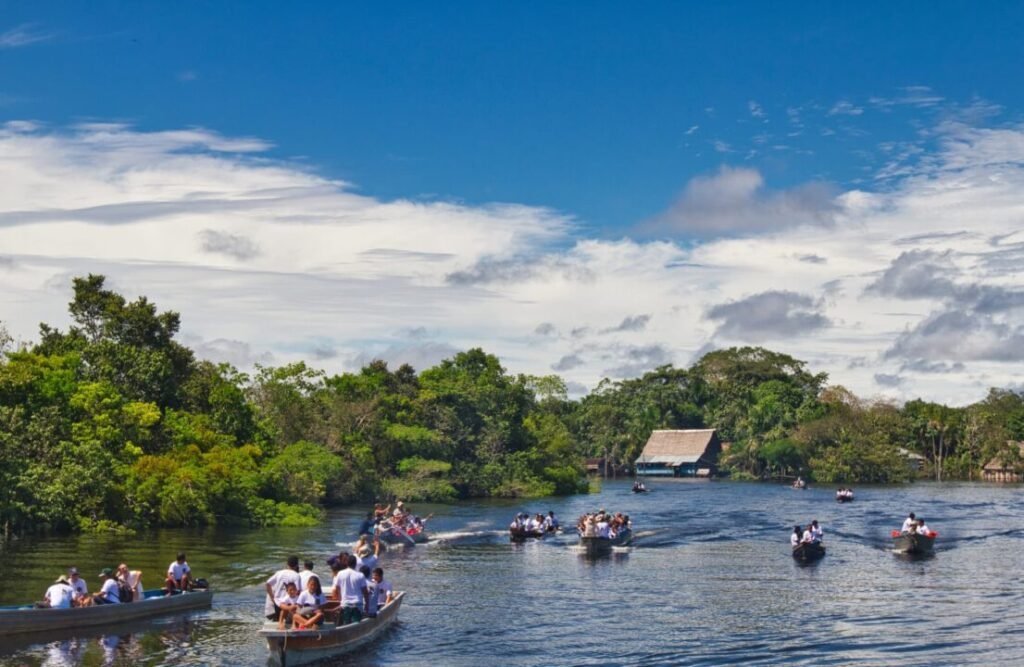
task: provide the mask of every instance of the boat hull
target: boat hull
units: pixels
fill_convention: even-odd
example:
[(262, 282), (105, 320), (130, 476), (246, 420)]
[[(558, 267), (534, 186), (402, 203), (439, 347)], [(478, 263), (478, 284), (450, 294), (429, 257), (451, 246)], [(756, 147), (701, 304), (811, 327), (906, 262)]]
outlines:
[(524, 542), (530, 539), (543, 539), (547, 533), (543, 531), (534, 531), (509, 529), (510, 541), (515, 542)]
[(211, 607), (213, 592), (208, 590), (191, 592), (170, 596), (154, 596), (135, 602), (66, 609), (34, 608), (0, 609), (0, 636), (8, 636), (72, 630), (79, 628), (93, 628), (101, 626), (116, 625), (137, 620), (207, 608)]
[(795, 560), (802, 562), (809, 562), (818, 560), (825, 556), (826, 552), (824, 544), (811, 542), (813, 543), (802, 543), (792, 549), (792, 555)]
[(280, 667), (308, 664), (321, 661), (353, 651), (375, 639), (397, 621), (398, 613), (404, 597), (404, 592), (399, 592), (390, 604), (380, 610), (376, 618), (366, 618), (357, 623), (341, 626), (326, 625), (322, 628), (314, 630), (279, 630), (276, 623), (267, 623), (260, 633), (267, 643), (271, 656), (271, 662)]
[(630, 529), (619, 533), (615, 538), (590, 537), (582, 536), (581, 535), (579, 545), (586, 556), (596, 556), (610, 554), (615, 546), (628, 546), (632, 541), (632, 533)]
[(837, 502), (842, 503), (853, 502), (854, 498), (852, 497), (838, 497), (836, 498)]
[(385, 531), (379, 534), (379, 538), (381, 542), (391, 545), (404, 544), (408, 545), (424, 543), (428, 541), (428, 536), (424, 530), (413, 534), (403, 533), (397, 533), (393, 531)]
[(896, 552), (907, 554), (924, 554), (933, 552), (935, 537), (934, 535), (911, 534), (894, 534), (893, 537), (894, 548)]

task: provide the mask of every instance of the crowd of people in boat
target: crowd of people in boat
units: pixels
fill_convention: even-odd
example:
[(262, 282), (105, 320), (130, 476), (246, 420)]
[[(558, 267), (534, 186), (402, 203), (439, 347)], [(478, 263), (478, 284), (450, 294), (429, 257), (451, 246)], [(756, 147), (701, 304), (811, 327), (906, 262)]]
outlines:
[(918, 534), (931, 537), (936, 535), (926, 524), (924, 519), (916, 516), (914, 512), (911, 512), (901, 525), (900, 533), (905, 535), (910, 534)]
[(644, 483), (638, 479), (633, 483), (632, 492), (637, 493), (645, 493), (648, 491)]
[(823, 530), (816, 519), (803, 528), (799, 525), (795, 525), (791, 538), (791, 546), (795, 549), (800, 546), (806, 544), (821, 544), (823, 539)]
[(631, 529), (631, 522), (629, 516), (621, 513), (609, 514), (603, 508), (596, 512), (584, 514), (578, 519), (577, 529), (582, 537), (596, 537), (614, 539), (623, 532)]
[(792, 487), (795, 489), (807, 489), (807, 483), (802, 477), (798, 476), (796, 480), (793, 482)]
[(424, 518), (419, 517), (408, 510), (403, 501), (399, 500), (393, 509), (390, 504), (376, 503), (372, 512), (368, 513), (359, 528), (359, 535), (373, 536), (390, 535), (400, 538), (413, 538), (424, 531), (426, 522), (430, 519), (430, 515)]
[(532, 515), (526, 512), (520, 512), (514, 518), (509, 527), (510, 531), (515, 532), (541, 533), (554, 532), (560, 529), (560, 524), (553, 511), (549, 511), (546, 515), (539, 513)]
[[(101, 580), (99, 591), (90, 594), (86, 580), (81, 576), (77, 567), (70, 567), (66, 574), (60, 575), (47, 590), (42, 601), (35, 605), (40, 608), (72, 608), (111, 604), (120, 604), (142, 600), (145, 596), (142, 580), (142, 571), (130, 569), (126, 563), (121, 563), (115, 568), (103, 568), (98, 576)], [(191, 590), (195, 587), (205, 588), (205, 581), (193, 579), (192, 571), (188, 563), (184, 552), (179, 552), (176, 558), (168, 567), (163, 584), (163, 595), (171, 595)]]
[(844, 487), (840, 487), (842, 488), (837, 489), (836, 496), (837, 500), (853, 500), (854, 496), (854, 493), (852, 489)]

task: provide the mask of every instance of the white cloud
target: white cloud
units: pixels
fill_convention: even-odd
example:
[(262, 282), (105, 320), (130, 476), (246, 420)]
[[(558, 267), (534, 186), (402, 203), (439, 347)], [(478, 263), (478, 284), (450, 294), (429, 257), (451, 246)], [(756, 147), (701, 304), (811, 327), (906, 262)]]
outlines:
[[(982, 397), (988, 385), (1008, 386), (1024, 369), (1017, 347), (1024, 341), (1024, 313), (1018, 303), (1024, 284), (1017, 267), (1024, 258), (1024, 127), (978, 128), (958, 120), (938, 129), (938, 151), (923, 155), (881, 192), (769, 191), (755, 170), (729, 169), (693, 180), (662, 223), (691, 235), (688, 242), (587, 238), (569, 216), (549, 209), (508, 204), (468, 206), (450, 202), (385, 201), (356, 194), (349, 185), (258, 154), (270, 144), (263, 139), (225, 136), (202, 128), (150, 133), (115, 124), (94, 124), (56, 131), (28, 122), (7, 123), (0, 131), (0, 314), (16, 339), (32, 339), (38, 321), (65, 327), (70, 276), (101, 272), (129, 297), (144, 294), (163, 308), (181, 311), (186, 341), (204, 356), (241, 365), (304, 359), (336, 372), (376, 358), (421, 368), (474, 345), (497, 354), (512, 372), (549, 374), (553, 363), (574, 387), (594, 387), (604, 374), (625, 377), (668, 362), (685, 363), (702, 350), (718, 348), (770, 331), (770, 347), (795, 355), (855, 391), (965, 403)], [(967, 319), (948, 315), (959, 307), (972, 309)]]
[(855, 105), (847, 100), (842, 100), (838, 102), (829, 110), (828, 115), (837, 115), (858, 116), (863, 114), (864, 109)]

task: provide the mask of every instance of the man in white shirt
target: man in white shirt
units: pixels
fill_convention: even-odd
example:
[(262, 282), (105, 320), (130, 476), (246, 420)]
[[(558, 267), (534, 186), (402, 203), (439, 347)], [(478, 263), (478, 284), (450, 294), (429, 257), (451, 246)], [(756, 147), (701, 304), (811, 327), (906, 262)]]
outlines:
[(916, 519), (915, 515), (912, 511), (907, 518), (903, 523), (901, 530), (902, 533), (908, 533), (913, 532), (914, 528), (916, 528)]
[(359, 547), (357, 553), (355, 569), (361, 572), (364, 566), (372, 570), (377, 567), (379, 558), (380, 544), (379, 540), (375, 539), (372, 552), (370, 546), (365, 544)]
[(301, 577), (298, 571), (299, 561), (298, 556), (290, 556), (287, 561), (287, 567), (274, 573), (265, 583), (266, 596), (265, 605), (265, 617), (269, 620), (278, 620), (280, 613), (280, 609), (276, 603), (276, 599), (286, 592), (288, 583), (294, 584), (297, 590), (302, 585)]
[(916, 533), (927, 536), (931, 532), (929, 527), (925, 523), (924, 519), (922, 518), (917, 520), (916, 529)]
[(811, 526), (812, 541), (821, 543), (823, 536), (823, 531), (816, 520), (813, 520)]
[(314, 561), (304, 561), (304, 568), (300, 573), (301, 584), (300, 587), (300, 593), (306, 591), (308, 586), (308, 582), (310, 578), (315, 577), (319, 580), (319, 576), (314, 571)]
[(74, 591), (65, 575), (61, 575), (47, 590), (44, 597), (47, 606), (51, 608), (71, 608)]
[(176, 591), (183, 591), (191, 589), (191, 570), (186, 560), (186, 554), (183, 552), (178, 552), (176, 560), (169, 565), (165, 582), (168, 595), (172, 594)]
[(117, 581), (114, 577), (114, 571), (110, 568), (104, 568), (99, 575), (103, 580), (100, 592), (96, 593), (93, 597), (96, 604), (116, 604), (120, 603), (120, 595)]
[(68, 571), (68, 577), (69, 583), (74, 591), (73, 596), (73, 606), (88, 606), (91, 602), (91, 597), (89, 597), (87, 585), (85, 581), (80, 575), (77, 567), (71, 567)]
[(368, 583), (368, 587), (369, 595), (367, 605), (367, 615), (371, 617), (375, 617), (379, 609), (387, 605), (392, 600), (393, 592), (391, 584), (383, 579), (383, 570), (380, 568), (375, 568), (372, 573), (371, 579)]
[(338, 600), (341, 608), (341, 625), (360, 622), (362, 614), (361, 610), (365, 608), (369, 595), (365, 576), (361, 573), (350, 568), (354, 563), (350, 556), (346, 554), (339, 558), (336, 567), (340, 568), (336, 573), (333, 581), (332, 594)]
[(597, 523), (596, 528), (598, 536), (604, 538), (611, 538), (611, 531), (609, 521), (608, 523), (607, 518), (602, 516)]

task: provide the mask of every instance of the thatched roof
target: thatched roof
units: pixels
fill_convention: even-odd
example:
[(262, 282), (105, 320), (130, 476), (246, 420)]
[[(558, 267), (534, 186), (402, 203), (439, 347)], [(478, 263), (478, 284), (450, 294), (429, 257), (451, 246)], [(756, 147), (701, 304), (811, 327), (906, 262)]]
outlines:
[(715, 436), (715, 429), (701, 429), (697, 430), (654, 430), (636, 463), (662, 463), (675, 466), (685, 463), (695, 463), (704, 455)]
[[(1007, 470), (1013, 468), (1013, 464), (1008, 464), (1003, 460), (1001, 455), (997, 455), (985, 465), (983, 469), (991, 471)], [(1008, 441), (1007, 445), (1010, 447), (1017, 447), (1021, 455), (1022, 459), (1024, 459), (1024, 441), (1020, 442), (1014, 441)]]

